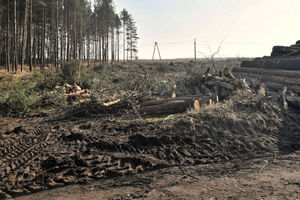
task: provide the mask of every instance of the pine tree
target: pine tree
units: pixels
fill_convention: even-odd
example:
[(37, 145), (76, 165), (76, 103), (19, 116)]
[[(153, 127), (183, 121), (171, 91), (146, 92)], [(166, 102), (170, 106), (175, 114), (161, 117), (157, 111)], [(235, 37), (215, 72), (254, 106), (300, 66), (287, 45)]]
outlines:
[[(1, 0), (0, 5), (0, 40), (3, 41), (0, 45), (0, 65), (5, 65), (7, 70), (17, 71), (19, 62), (21, 66), (21, 71), (24, 71), (25, 64), (29, 64), (29, 70), (32, 71), (34, 67), (38, 65), (42, 71), (49, 64), (57, 69), (60, 62), (73, 59), (87, 59), (89, 66), (92, 59), (107, 63), (111, 60), (112, 62), (120, 59), (123, 44), (123, 59), (126, 60), (126, 50), (130, 55), (131, 61), (135, 55), (137, 36), (133, 18), (129, 18), (129, 13), (124, 9), (119, 15), (115, 13), (114, 0), (95, 0), (93, 9), (89, 0)], [(121, 34), (123, 34), (123, 43), (121, 40)]]

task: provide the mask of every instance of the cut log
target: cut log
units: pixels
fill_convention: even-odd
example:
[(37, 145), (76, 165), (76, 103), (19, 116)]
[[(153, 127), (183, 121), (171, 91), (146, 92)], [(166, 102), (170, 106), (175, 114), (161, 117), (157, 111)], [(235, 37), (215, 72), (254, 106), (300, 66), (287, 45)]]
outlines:
[(235, 73), (247, 73), (263, 75), (276, 76), (280, 76), (292, 78), (300, 78), (300, 71), (294, 71), (276, 70), (268, 70), (264, 69), (250, 68), (233, 68), (232, 72)]
[(288, 104), (286, 100), (287, 87), (284, 87), (281, 95), (282, 99), (283, 106), (284, 110), (287, 110), (288, 108)]
[(195, 100), (194, 103), (194, 109), (198, 111), (200, 110), (200, 102), (197, 100)]
[(259, 59), (252, 61), (246, 61), (242, 62), (241, 67), (252, 68), (272, 69), (283, 70), (290, 70), (295, 71), (300, 70), (300, 58), (272, 58), (270, 59)]
[(164, 115), (180, 113), (186, 112), (187, 110), (192, 109), (199, 110), (201, 106), (206, 105), (207, 105), (211, 102), (216, 102), (217, 98), (216, 96), (216, 99), (204, 98), (199, 99), (188, 97), (183, 97), (181, 98), (173, 98), (148, 102), (144, 103), (140, 109), (139, 108), (138, 113), (141, 115)]
[(294, 96), (286, 96), (286, 100), (289, 106), (290, 105), (292, 107), (297, 108), (295, 109), (300, 109), (300, 98), (298, 98)]
[(266, 91), (265, 86), (266, 88), (265, 84), (261, 84), (259, 88), (258, 93), (259, 95), (266, 96)]
[(234, 80), (235, 78), (235, 77), (232, 73), (230, 69), (227, 67), (226, 66), (223, 70), (223, 75), (229, 78)]
[(269, 82), (265, 82), (266, 87), (272, 90), (276, 90), (278, 91), (283, 89), (281, 88), (284, 88), (286, 86), (288, 90), (291, 90), (296, 93), (300, 94), (300, 87), (291, 85), (284, 85), (279, 83)]
[(142, 103), (141, 106), (142, 107), (147, 107), (152, 106), (159, 105), (174, 101), (178, 100), (182, 100), (192, 102), (192, 103), (196, 100), (197, 100), (202, 104), (204, 104), (210, 100), (208, 99), (213, 99), (211, 100), (216, 101), (216, 98), (218, 98), (214, 95), (210, 96), (189, 96), (173, 98), (163, 99), (158, 100), (154, 100)]
[(214, 77), (211, 77), (212, 80), (217, 81), (230, 82), (230, 79), (226, 77), (212, 76)]
[(235, 90), (235, 86), (226, 82), (218, 81), (206, 81), (206, 85), (212, 86), (216, 86), (216, 85), (227, 89), (229, 90), (233, 90), (231, 91)]
[(298, 78), (292, 78), (281, 76), (273, 76), (262, 74), (263, 75), (258, 74), (248, 73), (235, 73), (236, 75), (237, 76), (241, 78), (256, 78), (263, 82), (270, 81), (270, 82), (274, 82), (283, 84), (292, 85), (299, 85), (300, 87), (300, 79)]
[(105, 103), (102, 103), (101, 106), (106, 107), (108, 107), (115, 104), (119, 103), (119, 102), (122, 100), (118, 99), (117, 100)]
[(300, 47), (296, 46), (298, 45), (294, 45), (289, 47), (283, 46), (274, 46), (271, 54), (271, 57), (275, 57), (290, 56), (300, 56)]
[(164, 115), (180, 113), (186, 112), (189, 107), (191, 107), (190, 102), (188, 102), (184, 100), (175, 100), (162, 104), (151, 106), (146, 107), (142, 108), (139, 110), (137, 111), (141, 114), (139, 115)]

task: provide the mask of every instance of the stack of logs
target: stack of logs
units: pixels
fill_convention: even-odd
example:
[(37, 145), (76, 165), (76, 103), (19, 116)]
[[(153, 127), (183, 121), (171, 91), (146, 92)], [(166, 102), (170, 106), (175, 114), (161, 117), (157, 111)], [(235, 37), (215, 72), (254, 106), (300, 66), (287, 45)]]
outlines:
[(189, 109), (200, 110), (200, 107), (204, 107), (223, 99), (230, 97), (234, 91), (239, 90), (248, 95), (253, 95), (256, 91), (260, 94), (266, 95), (266, 91), (275, 96), (279, 97), (282, 101), (285, 109), (289, 106), (300, 109), (300, 97), (297, 95), (300, 94), (300, 71), (296, 72), (279, 70), (271, 70), (248, 68), (236, 68), (230, 69), (226, 67), (219, 75), (212, 74), (207, 71), (200, 79), (198, 88), (203, 88), (202, 95), (192, 96), (176, 97), (173, 90), (172, 97), (167, 99), (159, 99), (153, 100), (143, 103), (138, 111), (142, 115), (166, 115), (186, 112)]
[(173, 90), (172, 97), (167, 99), (159, 99), (153, 100), (143, 103), (138, 111), (142, 115), (167, 115), (171, 114), (182, 113), (192, 109), (196, 110), (200, 110), (200, 107), (204, 107), (213, 103), (216, 103), (225, 98), (229, 97), (232, 93), (234, 91), (238, 89), (242, 89), (247, 92), (252, 92), (252, 91), (244, 80), (236, 78), (229, 69), (230, 68), (225, 68), (222, 73), (217, 75), (213, 74), (208, 71), (202, 76), (199, 82), (201, 85), (196, 86), (202, 89), (202, 95), (192, 96), (176, 97)]
[(234, 75), (240, 78), (245, 78), (246, 80), (252, 88), (257, 88), (262, 84), (263, 84), (269, 89), (275, 91), (279, 91), (286, 87), (290, 90), (296, 93), (300, 94), (300, 71), (295, 71), (275, 70), (271, 70), (252, 68), (233, 68), (232, 73), (233, 71)]
[(300, 97), (297, 95), (300, 95), (300, 71), (275, 70), (270, 70), (258, 68), (233, 68), (232, 71), (235, 76), (240, 78), (244, 78), (247, 82), (251, 88), (264, 88), (268, 90), (271, 95), (276, 96), (279, 94), (282, 96), (283, 102), (287, 102), (287, 104), (300, 110)]
[(75, 83), (76, 84), (72, 85), (66, 84), (65, 86), (61, 87), (62, 86), (57, 86), (56, 89), (63, 89), (64, 91), (65, 96), (68, 103), (71, 104), (86, 103), (91, 101), (90, 96), (90, 95), (87, 89), (83, 89)]

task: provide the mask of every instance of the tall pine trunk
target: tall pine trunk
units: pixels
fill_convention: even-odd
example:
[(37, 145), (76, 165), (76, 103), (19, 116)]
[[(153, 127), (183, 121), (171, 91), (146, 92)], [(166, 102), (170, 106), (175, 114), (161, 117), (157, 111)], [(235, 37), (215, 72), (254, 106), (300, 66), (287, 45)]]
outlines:
[(45, 48), (46, 32), (46, 7), (45, 9), (46, 5), (46, 0), (44, 0), (42, 21), (43, 21), (42, 24), (42, 42), (41, 55), (42, 59), (41, 70), (44, 71), (45, 67)]
[(126, 28), (125, 21), (122, 23), (124, 24), (123, 27), (123, 61), (125, 61), (125, 56), (126, 50), (125, 52), (126, 48), (126, 38), (125, 40), (126, 34)]
[(112, 31), (111, 29), (111, 62), (112, 64), (115, 60), (115, 50), (114, 52), (115, 48), (115, 36), (114, 38), (115, 35), (114, 34), (115, 30), (114, 32), (114, 27), (111, 27)]
[(17, 41), (17, 2), (18, 1), (14, 0), (14, 50), (13, 59), (12, 72), (13, 70), (17, 71), (18, 54)]
[(55, 68), (58, 69), (58, 65), (59, 49), (58, 45), (59, 37), (58, 39), (59, 25), (59, 20), (58, 22), (59, 17), (58, 12), (59, 14), (59, 5), (58, 0), (56, 0), (56, 26), (55, 41), (55, 61), (54, 65), (55, 63)]
[(30, 0), (30, 16), (29, 14), (30, 19), (29, 24), (30, 22), (29, 29), (29, 68), (31, 72), (32, 70), (32, 55), (33, 49), (32, 51), (33, 41), (33, 0)]
[(10, 6), (9, 2), (11, 1), (8, 1), (7, 8), (7, 59), (6, 57), (7, 61), (7, 71), (10, 71), (10, 52), (11, 54), (10, 50), (11, 52), (10, 47), (11, 43), (10, 28), (10, 8), (9, 4)]
[(23, 47), (22, 51), (21, 66), (21, 71), (23, 71), (24, 64), (26, 51), (27, 43), (27, 29), (28, 23), (27, 25), (28, 17), (28, 0), (25, 0), (25, 12), (24, 21), (23, 36)]

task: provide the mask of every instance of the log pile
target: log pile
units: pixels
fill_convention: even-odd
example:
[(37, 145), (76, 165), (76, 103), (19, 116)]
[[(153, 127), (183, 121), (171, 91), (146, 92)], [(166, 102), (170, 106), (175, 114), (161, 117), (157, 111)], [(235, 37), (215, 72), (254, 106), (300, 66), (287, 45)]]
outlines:
[(63, 86), (57, 86), (56, 89), (61, 90), (59, 89), (63, 89), (66, 100), (69, 104), (77, 104), (90, 102), (91, 100), (89, 92), (87, 89), (83, 89), (79, 86), (77, 84), (71, 85), (67, 84)]
[(241, 67), (250, 68), (262, 68), (267, 69), (288, 70), (300, 70), (300, 41), (297, 41), (296, 44), (289, 46), (290, 47), (284, 46), (274, 46), (272, 51), (271, 56), (266, 56), (262, 58), (258, 58), (252, 61), (246, 61), (242, 62)]
[(192, 96), (176, 97), (175, 91), (172, 91), (172, 98), (163, 99), (159, 99), (153, 100), (143, 103), (138, 111), (140, 115), (166, 115), (171, 114), (182, 113), (187, 111), (191, 109), (198, 110), (205, 106), (210, 105), (228, 97), (235, 91), (238, 89), (243, 89), (249, 93), (253, 92), (252, 91), (246, 82), (242, 79), (236, 78), (233, 74), (229, 69), (230, 68), (225, 68), (220, 75), (212, 74), (208, 71), (198, 80), (196, 82), (198, 83), (197, 88), (201, 88), (203, 94)]
[(276, 91), (282, 90), (285, 87), (294, 92), (300, 94), (300, 71), (296, 71), (290, 72), (292, 71), (276, 70), (257, 69), (247, 68), (235, 68), (231, 71), (235, 74), (234, 75), (240, 78), (245, 78), (246, 80), (252, 88), (256, 88), (260, 86), (260, 84), (264, 83), (268, 89), (270, 89)]
[(298, 40), (295, 45), (291, 45), (290, 47), (282, 46), (274, 46), (271, 54), (271, 57), (300, 57), (300, 43)]
[(246, 61), (242, 62), (241, 67), (250, 68), (257, 68), (268, 69), (285, 70), (289, 70), (293, 71), (296, 70), (300, 70), (300, 58), (281, 58), (274, 57), (276, 58), (270, 57), (272, 58), (260, 58), (253, 61)]
[(166, 115), (186, 112), (191, 109), (198, 110), (206, 106), (217, 102), (221, 99), (230, 97), (235, 91), (239, 90), (249, 96), (255, 93), (265, 96), (271, 91), (279, 97), (279, 99), (282, 103), (285, 110), (290, 106), (300, 109), (300, 97), (297, 95), (300, 94), (300, 71), (296, 72), (277, 70), (270, 71), (265, 69), (245, 68), (234, 68), (230, 71), (229, 68), (225, 68), (219, 75), (212, 74), (208, 71), (196, 82), (201, 84), (197, 85), (198, 88), (205, 88), (204, 92), (200, 95), (193, 96), (177, 97), (174, 94), (174, 90), (172, 96), (176, 98), (158, 99), (149, 101), (142, 104), (138, 110), (139, 114), (143, 116), (148, 115)]
[(293, 71), (293, 72), (285, 70), (268, 70), (264, 69), (244, 68), (233, 68), (232, 71), (235, 76), (242, 79), (245, 79), (251, 88), (260, 88), (257, 90), (262, 92), (260, 93), (266, 93), (262, 90), (267, 90), (276, 94), (281, 94), (283, 105), (286, 110), (287, 105), (300, 109), (300, 97), (297, 95), (300, 95), (300, 71)]
[(198, 110), (203, 106), (213, 104), (211, 103), (216, 102), (218, 101), (217, 96), (187, 96), (185, 97), (180, 97), (164, 99), (154, 100), (146, 102), (142, 104), (140, 109), (138, 110), (139, 114), (144, 116), (147, 115), (167, 115), (171, 114), (182, 113), (187, 111), (191, 109)]

